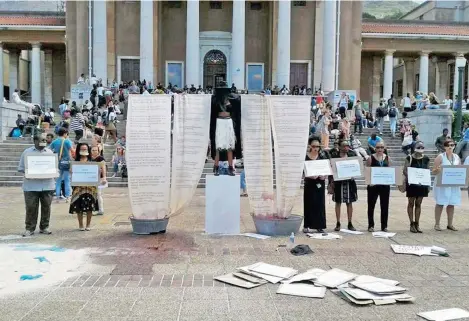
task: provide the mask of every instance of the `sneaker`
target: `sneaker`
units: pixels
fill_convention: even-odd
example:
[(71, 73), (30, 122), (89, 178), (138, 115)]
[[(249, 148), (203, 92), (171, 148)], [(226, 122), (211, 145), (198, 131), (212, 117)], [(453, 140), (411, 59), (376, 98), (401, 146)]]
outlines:
[(440, 225), (436, 224), (435, 223), (434, 229), (437, 231), (442, 231), (442, 228), (441, 230)]
[(85, 231), (85, 229), (86, 228), (83, 227), (79, 228), (79, 231)]
[(453, 231), (459, 231), (453, 226), (447, 226), (447, 229)]
[(318, 228), (317, 233), (324, 233), (324, 230), (323, 229), (319, 229)]
[(83, 230), (88, 231), (92, 230), (91, 229), (90, 227), (87, 227)]
[(386, 228), (384, 228), (380, 231), (384, 232), (388, 232), (388, 229)]
[(24, 237), (26, 237), (34, 235), (34, 231), (25, 230), (23, 234), (21, 235)]
[(373, 227), (369, 227), (368, 230), (368, 232), (372, 233), (373, 231), (374, 233), (374, 228)]
[(349, 222), (348, 225), (348, 230), (352, 231), (356, 231), (356, 230), (351, 222)]
[(304, 228), (303, 231), (303, 233), (309, 233), (309, 229), (308, 228)]
[(67, 197), (65, 200), (66, 203), (69, 203), (70, 201), (70, 197)]
[(47, 228), (45, 229), (40, 230), (40, 233), (43, 234), (49, 235), (53, 233)]

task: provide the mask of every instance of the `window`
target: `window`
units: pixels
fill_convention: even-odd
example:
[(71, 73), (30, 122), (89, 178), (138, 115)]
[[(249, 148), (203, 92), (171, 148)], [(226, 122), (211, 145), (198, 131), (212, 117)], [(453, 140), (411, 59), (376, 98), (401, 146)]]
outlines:
[(181, 8), (182, 6), (182, 1), (168, 1), (167, 4), (168, 2), (168, 7), (171, 8)]
[(261, 63), (247, 63), (247, 89), (250, 91), (262, 91), (264, 88), (264, 65)]
[(183, 66), (183, 62), (173, 61), (166, 61), (166, 87), (170, 82), (173, 86), (175, 85), (179, 87), (179, 88), (183, 88), (184, 85), (183, 80), (183, 72), (184, 68)]
[(305, 7), (306, 5), (306, 1), (293, 1), (293, 6), (300, 7)]
[(253, 10), (257, 11), (262, 10), (262, 2), (250, 2), (250, 9)]
[(402, 97), (403, 95), (403, 80), (398, 80), (396, 81), (397, 93), (397, 97)]
[(222, 1), (210, 1), (210, 9), (222, 9)]

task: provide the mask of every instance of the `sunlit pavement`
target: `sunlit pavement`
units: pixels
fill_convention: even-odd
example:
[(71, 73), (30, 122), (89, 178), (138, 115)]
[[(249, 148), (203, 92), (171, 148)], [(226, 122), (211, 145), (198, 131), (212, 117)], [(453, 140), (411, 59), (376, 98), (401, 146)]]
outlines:
[[(434, 202), (431, 197), (424, 200), (420, 225), (424, 234), (410, 234), (406, 208), (406, 198), (398, 190), (391, 193), (389, 231), (398, 233), (392, 240), (373, 238), (368, 232), (358, 236), (342, 234), (342, 240), (311, 240), (299, 233), (296, 238), (296, 244), (308, 244), (316, 253), (297, 258), (278, 245), (287, 244), (287, 238), (275, 238), (259, 240), (241, 236), (209, 236), (204, 234), (204, 190), (199, 188), (191, 204), (184, 213), (171, 219), (166, 234), (147, 236), (133, 236), (128, 218), (131, 212), (126, 189), (113, 188), (105, 190), (105, 216), (93, 216), (92, 231), (79, 232), (76, 217), (68, 214), (68, 203), (54, 203), (50, 229), (54, 232), (49, 236), (36, 234), (32, 238), (6, 241), (0, 241), (0, 247), (12, 243), (46, 244), (76, 250), (85, 249), (90, 259), (79, 266), (77, 274), (50, 286), (0, 297), (0, 320), (111, 320), (115, 321), (160, 320), (257, 320), (418, 320), (417, 312), (456, 307), (469, 308), (469, 204), (467, 193), (463, 192), (463, 205), (456, 209), (454, 224), (460, 231), (434, 231)], [(278, 285), (268, 285), (250, 290), (236, 288), (212, 281), (213, 276), (231, 272), (235, 269), (258, 261), (292, 267), (302, 271), (313, 267), (327, 269), (334, 267), (360, 274), (366, 274), (398, 280), (417, 300), (412, 304), (357, 307), (349, 304), (328, 291), (324, 299), (309, 299), (275, 294)], [(0, 188), (0, 213), (2, 220), (0, 235), (20, 234), (24, 228), (24, 205), (23, 194), (19, 188)], [(411, 245), (436, 245), (448, 249), (450, 257), (424, 257), (397, 255), (389, 249), (392, 243)], [(359, 191), (359, 200), (354, 207), (354, 225), (358, 229), (366, 232), (367, 224), (366, 191)], [(247, 198), (241, 198), (241, 232), (255, 232)], [(335, 227), (334, 203), (327, 201), (328, 232)], [(302, 199), (299, 198), (294, 212), (302, 214)], [(379, 228), (379, 204), (374, 218)], [(347, 224), (344, 206), (342, 226)], [(447, 227), (444, 213), (441, 226)]]

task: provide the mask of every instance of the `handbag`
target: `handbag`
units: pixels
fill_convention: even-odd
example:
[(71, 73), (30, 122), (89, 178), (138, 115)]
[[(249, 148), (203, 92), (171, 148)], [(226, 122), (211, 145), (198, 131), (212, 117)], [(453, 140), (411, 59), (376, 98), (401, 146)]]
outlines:
[[(407, 177), (406, 175), (402, 185), (398, 186), (398, 190), (402, 193), (405, 193), (406, 192), (407, 182)], [(412, 155), (409, 155), (410, 158), (409, 163), (409, 167), (412, 163)]]
[(68, 160), (62, 160), (63, 152), (63, 150), (65, 139), (63, 139), (62, 142), (59, 154), (59, 170), (64, 171), (69, 171), (70, 169), (70, 161)]

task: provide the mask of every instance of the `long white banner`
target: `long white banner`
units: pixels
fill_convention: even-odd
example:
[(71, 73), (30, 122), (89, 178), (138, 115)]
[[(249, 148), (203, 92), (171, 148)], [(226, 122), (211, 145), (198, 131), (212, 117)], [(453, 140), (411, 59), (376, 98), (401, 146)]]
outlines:
[(170, 186), (170, 158), (171, 118), (171, 95), (129, 95), (127, 129), (126, 128), (127, 148), (126, 159), (128, 171), (128, 178), (129, 192), (133, 216), (138, 219), (160, 219), (169, 216)]
[(300, 189), (301, 182), (309, 133), (310, 111), (311, 98), (308, 96), (266, 96), (270, 111), (274, 144), (276, 184), (276, 196), (277, 216), (284, 217), (290, 215), (294, 205)]
[(205, 163), (209, 138), (211, 103), (211, 95), (174, 95), (174, 119), (172, 144), (172, 169), (170, 206), (171, 210), (170, 215), (181, 213), (191, 200), (194, 194), (201, 176)]
[(242, 110), (241, 115), (243, 154), (243, 158), (247, 189), (249, 197), (252, 215), (272, 215), (274, 211), (273, 172), (272, 141), (269, 109), (266, 97), (259, 95), (242, 95), (241, 106)]

